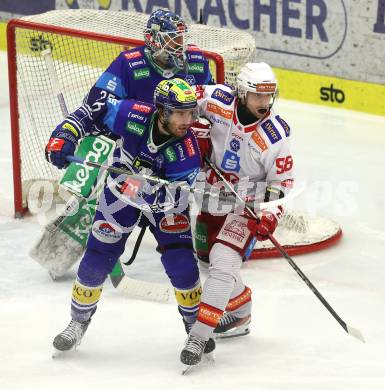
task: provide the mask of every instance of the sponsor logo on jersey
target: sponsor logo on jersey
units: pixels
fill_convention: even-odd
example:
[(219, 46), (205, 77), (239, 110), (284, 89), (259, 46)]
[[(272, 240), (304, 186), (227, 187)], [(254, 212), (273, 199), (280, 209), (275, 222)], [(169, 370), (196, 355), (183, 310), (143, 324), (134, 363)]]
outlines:
[(209, 120), (213, 123), (214, 123), (224, 126), (228, 127), (230, 124), (230, 123), (220, 119), (220, 118), (215, 117), (214, 115), (210, 115), (209, 118)]
[(212, 103), (209, 102), (207, 105), (207, 110), (214, 113), (219, 115), (227, 119), (231, 119), (233, 114), (233, 111), (224, 109), (216, 104)]
[[(139, 191), (142, 187), (142, 183), (140, 180), (129, 177), (128, 177), (121, 186), (119, 191), (123, 194), (126, 195), (131, 198), (136, 198), (137, 195)], [(135, 163), (137, 161), (134, 161), (134, 165)], [(141, 166), (139, 164), (137, 167)]]
[[(106, 71), (100, 77), (96, 82), (95, 86), (101, 89), (110, 91), (115, 95), (121, 98), (126, 95), (124, 85), (123, 87), (121, 79), (114, 74)], [(95, 110), (95, 103), (93, 106), (93, 110)]]
[(184, 138), (184, 143), (187, 150), (187, 154), (191, 157), (195, 156), (196, 152), (191, 138), (189, 137), (185, 139)]
[(263, 151), (267, 150), (268, 148), (265, 142), (258, 132), (256, 131), (254, 131), (251, 138), (259, 148)]
[(132, 109), (145, 113), (150, 113), (152, 109), (152, 107), (142, 104), (135, 103), (134, 105), (133, 103)]
[(196, 84), (196, 80), (194, 76), (192, 75), (186, 75), (185, 77), (185, 81), (189, 83), (190, 85), (194, 85)]
[(126, 124), (126, 130), (137, 135), (141, 136), (143, 135), (145, 130), (145, 126), (143, 125), (129, 120)]
[(202, 54), (194, 53), (189, 53), (187, 54), (189, 59), (197, 61), (203, 61), (203, 59), (204, 59)]
[(124, 55), (126, 59), (130, 60), (136, 58), (141, 57), (142, 55), (140, 51), (136, 50), (137, 51), (129, 52), (125, 53)]
[(285, 132), (286, 137), (289, 137), (290, 135), (290, 128), (286, 121), (284, 121), (278, 114), (275, 118), (281, 125), (283, 128)]
[(166, 158), (169, 162), (174, 162), (178, 159), (177, 158), (176, 154), (172, 146), (169, 146), (169, 147), (165, 149), (164, 154)]
[(181, 143), (178, 143), (175, 145), (179, 153), (180, 161), (184, 161), (186, 158), (184, 152), (183, 147)]
[(130, 62), (132, 61), (129, 62), (129, 66), (133, 69), (140, 67), (146, 64), (145, 60), (143, 59), (135, 61)]
[(207, 252), (208, 250), (208, 241), (207, 236), (208, 236), (206, 223), (205, 224), (201, 222), (196, 222), (195, 230), (194, 235), (195, 241), (195, 245), (197, 252), (202, 251)]
[(211, 97), (227, 105), (229, 105), (233, 102), (234, 98), (234, 96), (229, 93), (218, 88), (216, 88), (212, 94)]
[[(109, 90), (113, 92), (115, 92), (116, 89), (118, 85), (117, 81), (116, 83), (117, 78), (115, 77), (112, 79), (108, 80), (106, 87)], [(99, 110), (95, 110), (93, 111), (97, 111)]]
[(145, 116), (138, 114), (130, 112), (128, 114), (128, 118), (129, 118), (144, 124), (146, 122), (147, 118)]
[(159, 227), (162, 232), (169, 233), (182, 233), (188, 231), (190, 228), (190, 223), (186, 215), (180, 214), (171, 214), (162, 218), (159, 224)]
[(202, 63), (188, 63), (188, 72), (191, 73), (195, 74), (198, 73), (204, 73), (204, 64)]
[(231, 171), (238, 172), (240, 171), (240, 157), (238, 156), (233, 152), (227, 150), (224, 155), (221, 165), (221, 168), (227, 171)]
[(134, 73), (134, 79), (137, 80), (150, 77), (150, 70), (147, 66), (146, 68), (142, 68), (134, 70), (133, 75)]
[(241, 140), (239, 141), (243, 141), (244, 138), (243, 137), (241, 134), (234, 132), (232, 132), (231, 135), (235, 138)]
[(120, 228), (114, 224), (108, 222), (104, 220), (98, 220), (93, 224), (92, 229), (92, 233), (95, 238), (104, 243), (115, 243), (119, 241), (122, 237), (122, 232)]
[(274, 126), (273, 122), (269, 119), (270, 120), (266, 120), (261, 126), (264, 131), (268, 137), (272, 144), (274, 144), (280, 140), (282, 139), (282, 137), (279, 132), (277, 128)]
[(232, 151), (237, 152), (238, 152), (240, 148), (240, 144), (239, 140), (238, 140), (234, 138), (230, 141), (230, 147)]
[(198, 48), (199, 47), (193, 44), (188, 44), (187, 51), (189, 52), (193, 52), (200, 51), (198, 52), (202, 51)]
[(231, 222), (226, 224), (222, 230), (222, 234), (231, 238), (238, 242), (243, 242), (246, 236), (245, 231), (246, 226), (243, 222), (236, 220), (232, 220)]

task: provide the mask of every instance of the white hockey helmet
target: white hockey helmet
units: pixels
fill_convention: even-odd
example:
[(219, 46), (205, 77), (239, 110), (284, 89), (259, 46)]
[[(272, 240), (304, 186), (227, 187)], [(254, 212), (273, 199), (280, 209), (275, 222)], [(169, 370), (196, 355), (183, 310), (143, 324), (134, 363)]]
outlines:
[(241, 99), (245, 99), (248, 91), (249, 92), (265, 94), (272, 94), (274, 100), (278, 92), (278, 82), (272, 69), (267, 63), (261, 62), (259, 63), (247, 63), (241, 68), (239, 73), (237, 77), (237, 87), (238, 95)]

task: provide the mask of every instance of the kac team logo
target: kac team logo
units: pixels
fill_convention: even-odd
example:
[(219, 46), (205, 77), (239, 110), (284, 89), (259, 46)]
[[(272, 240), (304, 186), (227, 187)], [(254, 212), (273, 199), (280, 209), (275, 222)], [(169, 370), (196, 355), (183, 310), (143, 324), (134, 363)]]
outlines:
[(231, 150), (235, 152), (238, 152), (240, 148), (240, 144), (239, 140), (238, 140), (234, 138), (234, 139), (231, 140), (230, 145)]

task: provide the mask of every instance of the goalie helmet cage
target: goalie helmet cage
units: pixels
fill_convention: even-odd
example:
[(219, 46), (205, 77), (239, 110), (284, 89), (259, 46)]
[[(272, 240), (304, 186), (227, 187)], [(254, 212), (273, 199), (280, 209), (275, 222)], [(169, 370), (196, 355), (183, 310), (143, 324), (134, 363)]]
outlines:
[[(138, 46), (143, 45), (143, 30), (148, 18), (147, 14), (124, 11), (103, 11), (83, 9), (79, 10), (58, 10), (12, 20), (8, 23), (7, 30), (9, 83), (11, 118), (15, 216), (20, 217), (28, 210), (27, 198), (31, 185), (40, 181), (56, 184), (62, 174), (44, 160), (44, 148), (51, 132), (62, 119), (62, 112), (57, 95), (57, 90), (61, 91), (70, 113), (78, 107), (86, 94), (100, 75), (121, 51)], [(255, 42), (252, 36), (246, 32), (226, 29), (197, 24), (189, 25), (188, 42), (197, 45), (205, 54), (216, 82), (234, 84), (236, 75), (242, 65), (255, 57)], [(291, 239), (287, 246), (292, 254), (306, 252), (329, 245), (340, 237), (340, 230), (338, 224), (325, 235), (324, 231), (309, 241), (307, 233), (303, 233), (304, 226), (317, 225), (320, 221), (316, 218), (313, 225), (307, 217), (290, 215), (290, 223), (285, 225)], [(46, 49), (50, 49), (55, 71), (59, 85), (50, 76), (42, 54)], [(254, 249), (252, 257), (265, 257), (275, 255), (274, 249), (265, 244), (258, 253)], [(292, 237), (295, 231), (299, 236)]]

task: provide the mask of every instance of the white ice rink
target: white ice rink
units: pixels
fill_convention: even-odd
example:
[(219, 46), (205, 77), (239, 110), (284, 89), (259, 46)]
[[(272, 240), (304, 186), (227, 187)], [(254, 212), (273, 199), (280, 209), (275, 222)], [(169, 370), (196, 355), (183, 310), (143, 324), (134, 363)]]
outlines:
[[(344, 239), (336, 246), (324, 251), (295, 258), (297, 263), (342, 318), (349, 324), (362, 330), (367, 342), (363, 344), (347, 335), (287, 263), (281, 259), (247, 262), (242, 272), (245, 282), (253, 289), (253, 317), (251, 334), (246, 337), (217, 342), (215, 365), (200, 368), (185, 377), (181, 375), (179, 355), (185, 339), (183, 327), (175, 305), (126, 299), (107, 282), (96, 314), (79, 350), (55, 360), (51, 359), (52, 338), (66, 326), (69, 320), (71, 286), (75, 273), (73, 269), (63, 280), (52, 282), (47, 273), (26, 254), (42, 228), (31, 219), (13, 220), (9, 108), (6, 61), (5, 53), (0, 52), (0, 215), (0, 390), (76, 390), (164, 389), (343, 390), (385, 390), (385, 129), (385, 118), (287, 101), (279, 101), (277, 107), (280, 114), (292, 127), (292, 143), (298, 181), (305, 181), (309, 187), (293, 207), (309, 212), (330, 217), (338, 221), (344, 230)], [(161, 269), (159, 258), (150, 242), (145, 242), (136, 261), (132, 267), (131, 276), (148, 280), (166, 281)]]

